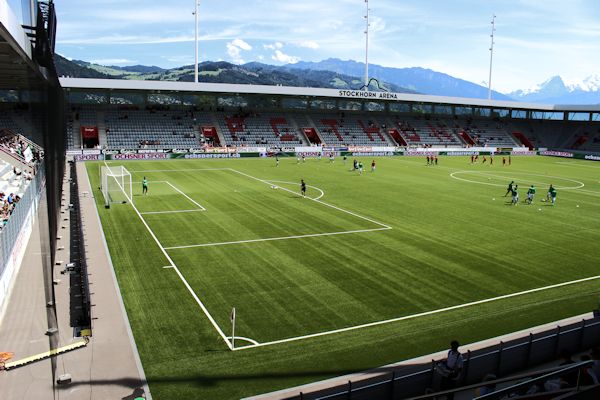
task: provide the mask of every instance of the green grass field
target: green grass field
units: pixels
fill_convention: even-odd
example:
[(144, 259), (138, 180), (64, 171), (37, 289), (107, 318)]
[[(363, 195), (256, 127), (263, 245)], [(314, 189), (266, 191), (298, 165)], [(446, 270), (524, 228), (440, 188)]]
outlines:
[[(514, 157), (511, 167), (496, 165), (469, 164), (466, 157), (441, 157), (439, 166), (426, 166), (423, 158), (377, 158), (377, 171), (360, 176), (339, 158), (335, 161), (310, 159), (299, 165), (295, 159), (283, 159), (279, 168), (269, 159), (176, 161), (110, 162), (110, 166), (123, 165), (133, 174), (133, 204), (116, 204), (105, 210), (102, 195), (96, 190), (96, 201), (125, 304), (154, 399), (232, 399), (280, 389), (382, 365), (444, 349), (453, 337), (465, 344), (593, 310), (600, 298), (600, 280), (587, 278), (599, 278), (598, 255), (600, 196), (600, 164), (554, 158)], [(504, 194), (511, 179), (520, 185), (520, 204), (512, 207)], [(93, 187), (99, 186), (99, 162), (86, 164)], [(557, 205), (542, 202), (550, 183), (558, 188)], [(533, 205), (522, 204), (531, 183), (539, 188)], [(235, 352), (230, 346), (232, 306), (236, 308)], [(306, 199), (299, 196), (299, 182), (303, 177), (309, 186)], [(143, 197), (140, 182), (145, 175), (149, 181), (149, 194)]]

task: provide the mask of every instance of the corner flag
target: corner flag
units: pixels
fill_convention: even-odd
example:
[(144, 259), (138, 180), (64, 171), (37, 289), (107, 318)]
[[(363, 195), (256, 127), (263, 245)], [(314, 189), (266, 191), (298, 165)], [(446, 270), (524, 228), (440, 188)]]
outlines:
[(230, 319), (232, 324), (232, 328), (231, 345), (232, 349), (236, 348), (235, 347), (235, 325), (236, 311), (235, 307), (233, 307), (231, 312)]

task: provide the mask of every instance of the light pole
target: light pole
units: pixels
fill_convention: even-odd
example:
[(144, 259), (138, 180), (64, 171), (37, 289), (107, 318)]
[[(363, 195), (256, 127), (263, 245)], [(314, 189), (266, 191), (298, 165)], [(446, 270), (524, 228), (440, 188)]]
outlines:
[(195, 19), (195, 61), (194, 69), (195, 68), (194, 78), (195, 78), (194, 82), (198, 84), (198, 77), (199, 73), (198, 68), (198, 15), (199, 1), (201, 0), (194, 0), (195, 4), (195, 9), (194, 13)]
[(366, 14), (364, 17), (366, 21), (366, 28), (364, 32), (366, 37), (365, 50), (365, 91), (369, 91), (369, 75), (368, 70), (369, 66), (368, 61), (369, 37), (370, 17), (369, 0), (365, 0), (366, 8)]
[(489, 49), (490, 51), (490, 65), (489, 70), (488, 91), (488, 100), (492, 100), (492, 75), (493, 59), (494, 43), (495, 45), (494, 38), (496, 29), (495, 28), (495, 21), (496, 17), (494, 14), (491, 22), (492, 28), (490, 38), (491, 36), (491, 45)]

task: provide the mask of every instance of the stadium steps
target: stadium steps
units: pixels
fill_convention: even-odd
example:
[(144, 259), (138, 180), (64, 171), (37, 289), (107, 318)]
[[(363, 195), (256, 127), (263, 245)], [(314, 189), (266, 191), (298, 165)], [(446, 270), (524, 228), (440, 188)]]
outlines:
[(317, 138), (320, 140), (320, 144), (326, 144), (319, 132), (319, 131), (315, 124), (310, 115), (307, 114), (305, 115), (306, 119), (310, 125), (310, 129), (315, 133)]
[(294, 130), (297, 133), (304, 145), (310, 145), (311, 143), (309, 139), (305, 134), (302, 128), (301, 130), (295, 118), (293, 118), (290, 114), (286, 114), (286, 116), (285, 116), (287, 120)]
[(222, 146), (226, 146), (227, 143), (220, 129), (220, 125), (217, 117), (215, 113), (210, 113), (210, 118), (214, 127), (216, 131), (217, 136)]
[(81, 143), (81, 134), (80, 130), (81, 128), (81, 124), (79, 120), (77, 120), (73, 119), (73, 125), (72, 129), (73, 135), (73, 144), (74, 148), (79, 149), (81, 149), (82, 144)]
[(475, 141), (473, 140), (469, 134), (465, 131), (461, 131), (458, 135), (462, 140), (465, 144), (473, 146), (476, 145)]
[(4, 363), (3, 369), (7, 371), (17, 368), (49, 358), (85, 347), (88, 343), (90, 339), (86, 339), (65, 346), (54, 349), (15, 361)]
[(523, 146), (527, 147), (531, 150), (535, 149), (534, 148), (534, 146), (529, 139), (528, 139), (520, 132), (513, 132), (512, 134)]
[(405, 139), (403, 138), (398, 129), (394, 128), (388, 131), (388, 135), (400, 146), (408, 146), (408, 145)]
[(343, 138), (340, 134), (338, 128), (338, 121), (334, 119), (322, 119), (321, 122), (323, 125), (329, 127), (337, 138), (338, 138), (339, 142), (344, 142)]
[(98, 137), (99, 145), (102, 146), (106, 146), (108, 143), (106, 132), (106, 128), (105, 113), (102, 111), (98, 111), (96, 115), (97, 115), (97, 118), (96, 125), (98, 128)]

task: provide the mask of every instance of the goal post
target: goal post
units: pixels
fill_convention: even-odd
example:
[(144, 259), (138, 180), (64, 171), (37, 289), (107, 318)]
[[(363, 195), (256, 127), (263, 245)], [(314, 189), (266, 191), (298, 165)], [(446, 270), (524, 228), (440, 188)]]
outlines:
[(100, 180), (101, 184), (100, 188), (104, 198), (106, 208), (109, 208), (112, 203), (133, 203), (132, 188), (132, 180), (130, 172), (124, 166), (101, 166), (100, 175)]

